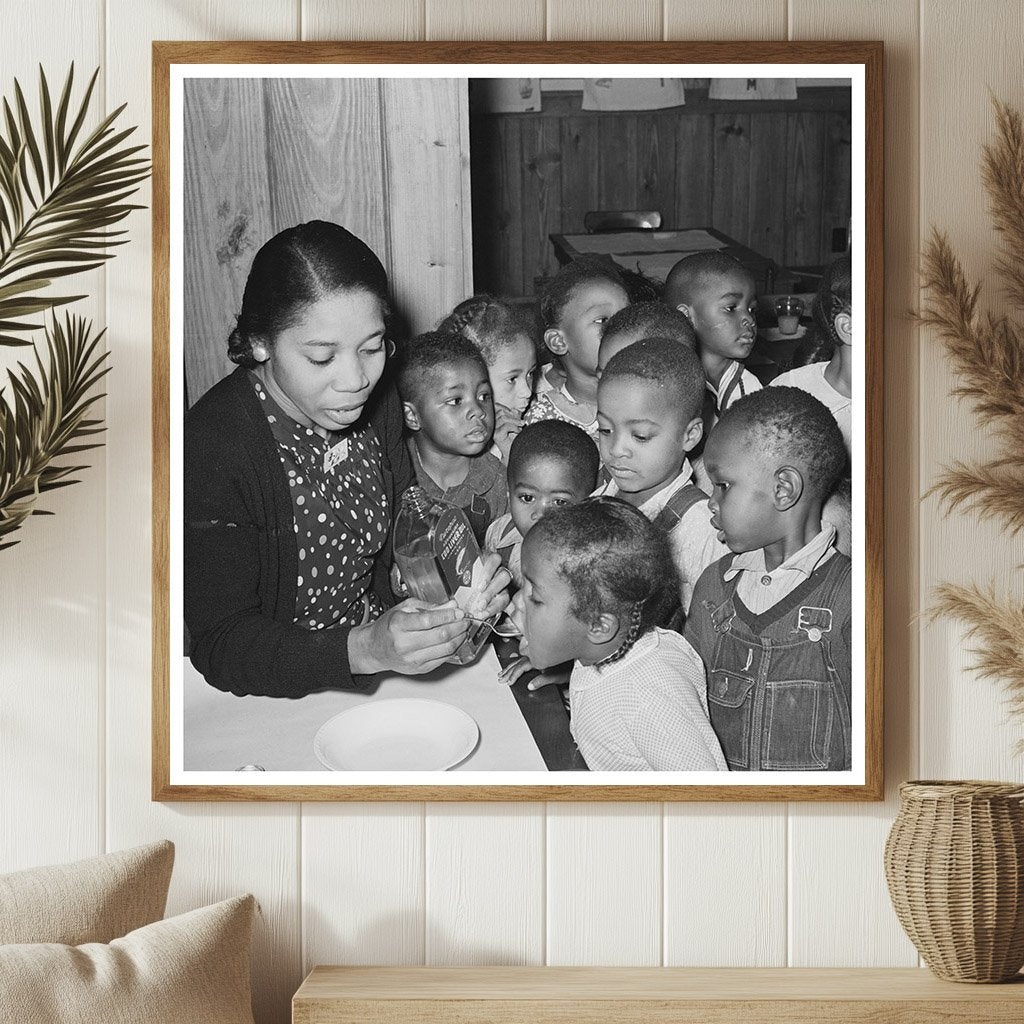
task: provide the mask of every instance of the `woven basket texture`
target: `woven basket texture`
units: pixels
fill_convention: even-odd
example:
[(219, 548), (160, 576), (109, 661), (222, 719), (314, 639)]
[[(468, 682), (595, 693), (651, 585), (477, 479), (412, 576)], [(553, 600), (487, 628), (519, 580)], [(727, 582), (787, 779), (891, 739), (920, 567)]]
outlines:
[(890, 894), (899, 921), (931, 970), (944, 979), (963, 982), (998, 982), (1013, 979), (1024, 965), (1024, 786), (992, 782), (920, 780), (901, 785), (900, 809), (885, 846), (885, 871)]

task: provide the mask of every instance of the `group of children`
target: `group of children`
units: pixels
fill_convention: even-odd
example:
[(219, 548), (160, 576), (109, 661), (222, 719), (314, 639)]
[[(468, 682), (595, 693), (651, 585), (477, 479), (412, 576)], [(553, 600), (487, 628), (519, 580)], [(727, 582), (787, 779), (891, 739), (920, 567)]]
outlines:
[(428, 493), (464, 508), (483, 546), (498, 552), (514, 578), (513, 620), (522, 633), (520, 662), (504, 676), (511, 682), (527, 667), (545, 670), (572, 663), (568, 692), (572, 733), (590, 770), (845, 770), (851, 767), (851, 560), (836, 545), (848, 535), (851, 302), (849, 258), (828, 269), (816, 306), (833, 349), (828, 362), (764, 387), (743, 364), (755, 342), (755, 283), (746, 267), (717, 250), (682, 258), (666, 279), (662, 300), (631, 303), (627, 283), (610, 262), (582, 258), (563, 267), (544, 290), (539, 310), (550, 364), (539, 373), (532, 323), (515, 307), (484, 295), (463, 301), (435, 330), (414, 339), (400, 352), (397, 381), (418, 482)]

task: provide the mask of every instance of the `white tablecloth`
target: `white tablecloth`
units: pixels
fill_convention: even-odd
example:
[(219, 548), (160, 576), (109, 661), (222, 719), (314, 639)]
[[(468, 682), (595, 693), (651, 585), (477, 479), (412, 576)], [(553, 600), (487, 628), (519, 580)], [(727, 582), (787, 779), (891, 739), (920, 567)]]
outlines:
[(414, 678), (385, 674), (373, 695), (340, 690), (320, 692), (298, 699), (251, 696), (237, 697), (210, 686), (187, 659), (183, 659), (183, 728), (184, 770), (189, 771), (233, 771), (244, 765), (259, 765), (268, 771), (328, 770), (314, 756), (313, 739), (320, 726), (337, 713), (365, 702), (400, 697), (420, 697), (443, 701), (463, 709), (478, 723), (481, 738), (474, 752), (453, 770), (547, 770), (510, 688), (497, 679), (499, 667), (494, 651), (488, 646), (477, 662), (468, 666), (446, 666), (429, 675)]

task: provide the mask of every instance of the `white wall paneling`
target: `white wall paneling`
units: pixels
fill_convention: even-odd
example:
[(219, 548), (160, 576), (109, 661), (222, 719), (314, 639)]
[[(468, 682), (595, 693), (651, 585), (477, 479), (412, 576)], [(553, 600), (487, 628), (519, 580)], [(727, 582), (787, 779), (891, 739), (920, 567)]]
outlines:
[(691, 0), (664, 0), (664, 33), (667, 40), (773, 40), (786, 38), (786, 14), (788, 0), (718, 0), (713, 4), (695, 3)]
[(431, 804), (426, 805), (426, 858), (424, 874), (426, 895), (425, 962), (434, 965), (482, 964), (543, 964), (545, 960), (545, 809), (543, 804)]
[(550, 804), (548, 812), (547, 858), (547, 964), (564, 965), (656, 966), (662, 963), (663, 935), (663, 827), (662, 804)]
[(337, 0), (300, 0), (302, 38), (310, 40), (414, 40), (424, 38), (426, 0), (376, 0), (372, 3), (344, 2)]
[(674, 966), (786, 966), (787, 904), (789, 882), (787, 878), (786, 808), (785, 804), (664, 804), (664, 964)]
[(523, 0), (515, 5), (502, 0), (477, 0), (473, 3), (451, 3), (446, 0), (427, 0), (426, 11), (425, 38), (433, 40), (536, 40), (545, 38), (545, 0)]
[(318, 963), (397, 965), (424, 963), (426, 914), (424, 866), (424, 804), (409, 804), (306, 804), (302, 810), (302, 854), (301, 883), (303, 972)]
[[(657, 40), (663, 38), (663, 19), (662, 0), (633, 0), (628, 5), (615, 0), (547, 0), (547, 38), (553, 40)], [(466, 5), (471, 6), (471, 0)]]
[[(178, 844), (171, 912), (241, 891), (254, 891), (264, 910), (255, 946), (256, 1007), (259, 1024), (285, 1024), (289, 998), (304, 970), (316, 962), (367, 963), (849, 964), (902, 965), (917, 962), (891, 911), (881, 874), (882, 843), (895, 811), (898, 782), (916, 775), (1022, 778), (1012, 747), (1021, 736), (1020, 721), (1008, 724), (998, 687), (968, 675), (960, 626), (913, 621), (933, 582), (944, 577), (1017, 586), (1024, 548), (963, 515), (940, 521), (934, 501), (916, 502), (942, 462), (982, 451), (985, 442), (966, 410), (947, 397), (950, 379), (933, 337), (918, 338), (905, 313), (917, 303), (917, 241), (933, 222), (947, 228), (970, 273), (987, 278), (994, 241), (977, 175), (981, 143), (993, 136), (988, 91), (1024, 107), (1024, 9), (1014, 0), (817, 0), (592, 2), (551, 0), (502, 7), (473, 0), (386, 0), (370, 5), (334, 0), (270, 0), (254, 7), (223, 0), (36, 0), (0, 45), (4, 95), (15, 73), (33, 92), (37, 61), (57, 80), (72, 58), (81, 78), (100, 63), (106, 108), (128, 100), (125, 118), (149, 138), (151, 39), (514, 37), (610, 38), (881, 38), (887, 43), (886, 119), (887, 801), (872, 805), (312, 805), (152, 804), (149, 799), (150, 561), (150, 224), (146, 212), (131, 216), (131, 244), (85, 284), (93, 299), (82, 309), (108, 325), (113, 367), (106, 400), (107, 444), (78, 484), (47, 499), (57, 517), (35, 519), (20, 533), (21, 545), (0, 554), (0, 821), (0, 870), (88, 855), (167, 835)], [(402, 249), (408, 260), (433, 259), (425, 249)], [(452, 207), (452, 233), (464, 223)]]

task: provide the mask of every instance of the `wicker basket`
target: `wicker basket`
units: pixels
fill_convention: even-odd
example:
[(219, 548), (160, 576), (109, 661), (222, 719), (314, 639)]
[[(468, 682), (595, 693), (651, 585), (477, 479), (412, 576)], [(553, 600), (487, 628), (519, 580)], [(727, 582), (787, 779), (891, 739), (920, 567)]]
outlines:
[(912, 781), (900, 786), (901, 806), (885, 846), (885, 869), (890, 895), (900, 923), (932, 971), (942, 978), (963, 982), (998, 982), (1015, 978), (1024, 963), (1024, 786), (987, 782), (955, 781)]

